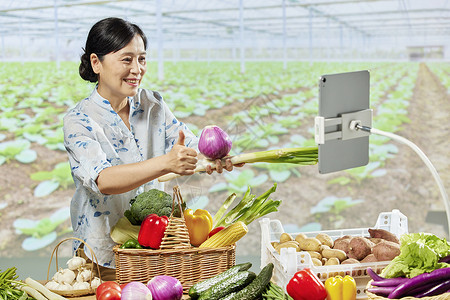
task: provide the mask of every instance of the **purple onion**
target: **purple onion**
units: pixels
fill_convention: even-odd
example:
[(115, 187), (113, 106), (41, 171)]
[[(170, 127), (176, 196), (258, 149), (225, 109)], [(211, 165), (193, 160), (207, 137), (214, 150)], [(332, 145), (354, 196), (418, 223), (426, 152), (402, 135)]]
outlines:
[(211, 125), (205, 127), (202, 132), (199, 141), (198, 147), (200, 152), (206, 157), (212, 160), (220, 159), (226, 156), (230, 151), (232, 146), (232, 142), (227, 133), (219, 127), (215, 125)]
[(154, 277), (149, 281), (148, 280), (147, 286), (151, 292), (152, 296), (153, 296), (153, 300), (178, 300), (182, 299), (183, 293), (183, 288), (180, 282), (177, 278), (171, 276), (163, 275), (159, 275)]
[(136, 281), (137, 282), (131, 282), (126, 285), (122, 290), (121, 295), (121, 299), (124, 300), (152, 300), (152, 296), (151, 292), (148, 287), (144, 284)]

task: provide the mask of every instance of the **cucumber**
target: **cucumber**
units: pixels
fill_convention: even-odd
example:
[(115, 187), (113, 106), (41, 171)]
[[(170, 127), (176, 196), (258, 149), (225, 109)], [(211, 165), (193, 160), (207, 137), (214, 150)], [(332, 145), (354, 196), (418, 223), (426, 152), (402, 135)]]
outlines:
[(274, 267), (273, 263), (269, 263), (263, 268), (255, 279), (248, 285), (235, 294), (230, 300), (254, 300), (260, 298), (263, 292), (269, 283), (271, 279)]
[(225, 279), (214, 285), (207, 290), (201, 293), (198, 300), (217, 300), (235, 291), (239, 291), (246, 286), (256, 278), (256, 274), (252, 272), (248, 271), (241, 271)]
[(215, 276), (197, 283), (192, 286), (190, 288), (188, 293), (192, 300), (193, 299), (197, 299), (200, 295), (200, 294), (216, 284), (232, 275), (236, 274), (241, 271), (247, 271), (253, 265), (250, 263), (243, 263), (234, 266), (227, 270)]
[(228, 295), (222, 298), (219, 299), (222, 300), (231, 300), (237, 292), (233, 292)]

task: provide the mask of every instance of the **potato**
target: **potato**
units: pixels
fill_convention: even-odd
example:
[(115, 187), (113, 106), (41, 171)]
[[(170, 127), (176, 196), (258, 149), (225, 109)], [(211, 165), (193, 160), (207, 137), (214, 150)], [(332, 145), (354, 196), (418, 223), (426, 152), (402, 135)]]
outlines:
[(316, 258), (312, 258), (313, 265), (316, 266), (322, 266), (322, 264), (321, 260), (320, 260)]
[(288, 233), (282, 233), (280, 237), (280, 244), (281, 244), (288, 241), (292, 241), (294, 240), (292, 236)]
[(295, 248), (296, 251), (298, 251), (299, 247), (298, 243), (295, 241), (286, 241), (288, 242), (280, 243), (275, 249), (280, 255), (282, 247), (283, 248)]
[(332, 238), (328, 235), (323, 233), (320, 233), (316, 235), (316, 238), (323, 244), (321, 245), (326, 245), (332, 248), (334, 243)]
[(398, 238), (392, 233), (386, 230), (382, 229), (370, 229), (369, 227), (368, 231), (370, 235), (370, 237), (375, 238), (380, 238), (384, 239), (388, 241), (394, 242), (398, 244), (400, 243)]
[(347, 255), (349, 251), (349, 243), (352, 237), (348, 235), (347, 235), (345, 236), (344, 236), (335, 240), (334, 242), (333, 249), (338, 249), (344, 251)]
[(301, 241), (307, 238), (307, 236), (305, 234), (301, 233), (299, 233), (295, 238), (296, 241), (300, 243), (300, 241)]
[(349, 258), (341, 262), (341, 264), (357, 264), (361, 263), (357, 260), (353, 258)]
[(388, 241), (382, 241), (373, 247), (373, 253), (377, 261), (389, 261), (391, 260), (400, 254), (400, 245), (394, 242)]
[(322, 252), (322, 256), (329, 259), (334, 258), (332, 257), (337, 258), (339, 261), (343, 261), (348, 258), (347, 257), (346, 253), (342, 250), (338, 249), (324, 249)]
[(349, 250), (348, 254), (347, 254), (349, 258), (353, 258), (359, 261), (366, 257), (368, 255), (372, 253), (372, 249), (373, 243), (368, 240), (367, 238), (363, 237), (354, 237), (350, 240), (349, 245)]
[(316, 258), (320, 260), (322, 259), (322, 257), (321, 253), (314, 251), (306, 251), (310, 254), (311, 258)]
[(320, 252), (321, 252), (326, 249), (331, 249), (329, 246), (325, 245), (322, 244), (320, 248)]
[(301, 239), (299, 242), (300, 249), (307, 251), (314, 251), (319, 252), (320, 250), (321, 243), (318, 239), (311, 237), (309, 237), (305, 239)]
[(329, 258), (324, 265), (339, 265), (340, 263), (339, 259), (335, 257), (331, 257), (333, 258)]
[(375, 254), (370, 254), (368, 255), (363, 259), (359, 262), (363, 263), (376, 262), (378, 261), (374, 255)]

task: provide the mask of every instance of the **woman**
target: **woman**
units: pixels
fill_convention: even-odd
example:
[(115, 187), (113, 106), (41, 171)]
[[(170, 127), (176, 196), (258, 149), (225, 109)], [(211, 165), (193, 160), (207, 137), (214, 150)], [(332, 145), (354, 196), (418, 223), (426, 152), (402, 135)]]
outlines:
[[(98, 83), (91, 95), (79, 103), (67, 113), (64, 119), (64, 137), (76, 190), (71, 203), (71, 219), (75, 236), (87, 242), (93, 249), (101, 267), (102, 279), (111, 280), (115, 278), (113, 248), (114, 244), (109, 235), (111, 229), (129, 206), (129, 200), (141, 193), (153, 188), (164, 190), (163, 184), (155, 180), (160, 176), (171, 172), (183, 175), (193, 175), (197, 160), (197, 148), (198, 140), (184, 124), (176, 119), (159, 94), (139, 87), (146, 70), (146, 54), (147, 40), (142, 30), (136, 25), (118, 18), (107, 18), (96, 23), (89, 32), (79, 68), (80, 76), (85, 80)], [(228, 159), (225, 169), (231, 171), (233, 167)], [(218, 173), (222, 173), (222, 166), (218, 163), (216, 168)], [(74, 250), (78, 249), (80, 243), (75, 243)], [(91, 254), (87, 251), (86, 255), (91, 258)], [(210, 168), (206, 171), (211, 174)]]

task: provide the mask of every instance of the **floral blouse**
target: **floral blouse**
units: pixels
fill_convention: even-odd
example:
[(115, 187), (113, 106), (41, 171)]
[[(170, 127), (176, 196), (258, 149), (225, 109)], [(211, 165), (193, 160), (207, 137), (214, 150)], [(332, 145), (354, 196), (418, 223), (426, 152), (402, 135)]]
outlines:
[[(96, 179), (99, 173), (107, 167), (138, 162), (168, 153), (178, 138), (178, 133), (180, 129), (184, 131), (186, 138), (186, 146), (197, 149), (198, 139), (182, 122), (178, 121), (163, 100), (159, 93), (141, 88), (134, 97), (129, 97), (130, 111), (129, 116), (130, 130), (125, 124), (120, 117), (112, 108), (108, 100), (100, 96), (95, 88), (91, 95), (77, 104), (73, 109), (69, 110), (64, 119), (64, 144), (68, 154), (72, 174), (76, 188), (70, 207), (72, 227), (75, 237), (82, 239), (92, 248), (100, 265), (114, 269), (115, 263), (112, 249), (115, 244), (110, 237), (110, 230), (123, 215), (125, 210), (129, 208), (129, 200), (141, 193), (153, 188), (164, 190), (164, 184), (154, 180), (126, 193), (111, 195), (102, 194), (96, 184)], [(74, 251), (78, 248), (80, 242), (74, 242)], [(91, 254), (86, 250), (86, 255), (91, 258)]]

